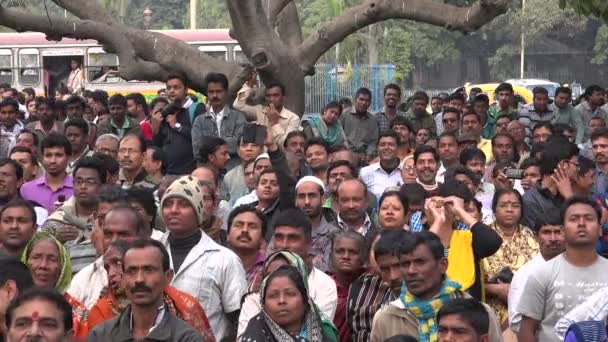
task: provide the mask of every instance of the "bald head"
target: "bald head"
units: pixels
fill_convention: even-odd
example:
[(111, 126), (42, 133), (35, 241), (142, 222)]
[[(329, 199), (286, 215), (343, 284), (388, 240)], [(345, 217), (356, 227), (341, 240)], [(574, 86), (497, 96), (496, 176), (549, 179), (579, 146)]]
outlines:
[(343, 180), (338, 187), (337, 192), (338, 197), (343, 197), (343, 196), (356, 194), (357, 195), (367, 196), (367, 190), (366, 186), (360, 179), (356, 178), (351, 179)]

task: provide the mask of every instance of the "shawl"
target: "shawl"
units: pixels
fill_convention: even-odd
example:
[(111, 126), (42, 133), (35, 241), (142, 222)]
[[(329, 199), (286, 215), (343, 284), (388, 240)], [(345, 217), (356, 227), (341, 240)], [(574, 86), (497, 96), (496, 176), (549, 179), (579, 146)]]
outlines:
[(86, 338), (90, 329), (89, 327), (88, 316), (89, 313), (85, 306), (73, 297), (66, 292), (65, 291), (64, 297), (69, 304), (72, 308), (72, 314), (73, 328), (72, 328), (74, 339), (84, 341)]
[(345, 141), (344, 137), (345, 135), (343, 130), (339, 122), (336, 122), (333, 126), (328, 126), (322, 118), (321, 116), (310, 116), (307, 120), (312, 130), (315, 135), (320, 137), (330, 145), (337, 145), (341, 144)]
[[(192, 296), (171, 286), (167, 286), (164, 290), (163, 300), (167, 307), (168, 311), (185, 321), (189, 326), (202, 333), (205, 342), (215, 342), (215, 338), (210, 327), (208, 319), (205, 312), (199, 302)], [(118, 300), (112, 293), (103, 297), (91, 308), (88, 320), (90, 329), (91, 329), (107, 320), (111, 319), (121, 314), (126, 309), (129, 304), (128, 300)]]
[(43, 231), (35, 233), (31, 240), (29, 241), (24, 250), (21, 260), (24, 264), (28, 265), (28, 261), (32, 248), (37, 241), (46, 240), (55, 243), (59, 252), (60, 272), (54, 289), (63, 294), (70, 284), (72, 277), (71, 259), (69, 254), (63, 244), (56, 239), (52, 234)]
[(409, 292), (404, 284), (402, 288), (402, 292), (400, 298), (406, 309), (415, 316), (419, 323), (418, 327), (419, 341), (424, 342), (433, 342), (438, 340), (438, 329), (436, 319), (436, 314), (439, 309), (453, 299), (453, 294), (460, 290), (460, 284), (451, 280), (446, 277), (443, 282), (438, 294), (430, 300), (421, 300)]

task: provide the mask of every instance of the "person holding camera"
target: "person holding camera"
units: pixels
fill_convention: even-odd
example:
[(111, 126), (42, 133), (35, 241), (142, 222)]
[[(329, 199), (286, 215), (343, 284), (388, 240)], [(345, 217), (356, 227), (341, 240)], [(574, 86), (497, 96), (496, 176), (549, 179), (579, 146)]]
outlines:
[(151, 121), (154, 145), (161, 147), (166, 157), (167, 168), (166, 173), (172, 175), (180, 175), (189, 174), (195, 169), (196, 165), (194, 158), (192, 144), (192, 124), (197, 116), (205, 112), (205, 108), (204, 104), (194, 102), (191, 98), (187, 96), (187, 88), (185, 78), (176, 74), (169, 76), (166, 82), (167, 93), (171, 103), (161, 111), (152, 112)]

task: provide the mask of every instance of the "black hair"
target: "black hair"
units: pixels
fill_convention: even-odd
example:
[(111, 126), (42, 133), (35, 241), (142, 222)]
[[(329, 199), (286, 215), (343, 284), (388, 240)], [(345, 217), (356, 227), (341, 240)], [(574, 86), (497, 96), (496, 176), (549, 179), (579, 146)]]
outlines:
[(553, 125), (553, 134), (558, 135), (564, 135), (564, 133), (568, 131), (572, 133), (574, 133), (574, 129), (571, 125), (564, 123), (557, 123)]
[(227, 145), (227, 141), (219, 137), (212, 136), (204, 137), (204, 143), (199, 150), (199, 160), (203, 163), (208, 163), (209, 161), (208, 155), (215, 153), (221, 146)]
[(129, 138), (135, 138), (139, 143), (140, 147), (140, 151), (141, 153), (145, 153), (146, 152), (147, 144), (144, 138), (139, 134), (131, 133), (129, 133), (125, 135), (119, 140), (119, 146), (125, 140)]
[(89, 126), (87, 122), (83, 119), (81, 118), (76, 117), (69, 119), (65, 124), (65, 130), (66, 132), (68, 127), (75, 127), (81, 130), (86, 142), (89, 132)]
[(27, 266), (18, 259), (18, 258), (6, 256), (2, 256), (0, 259), (0, 268), (3, 272), (0, 272), (0, 286), (4, 285), (8, 280), (12, 280), (15, 282), (17, 290), (21, 292), (33, 286), (33, 281), (31, 273)]
[(342, 113), (342, 107), (339, 102), (335, 101), (332, 101), (328, 103), (323, 107), (322, 112), (323, 113), (329, 109), (333, 108), (338, 109), (339, 114), (341, 115)]
[(54, 106), (54, 102), (55, 102), (53, 98), (38, 97), (37, 96), (35, 100), (36, 104), (36, 105), (37, 110), (39, 106), (44, 104), (51, 108), (55, 107)]
[(102, 163), (104, 168), (106, 171), (106, 178), (108, 174), (111, 175), (117, 175), (119, 172), (120, 166), (117, 160), (112, 157), (112, 156), (104, 154), (105, 153), (95, 153), (92, 157), (98, 160)]
[(220, 177), (217, 171), (211, 165), (207, 164), (202, 164), (198, 166), (197, 169), (205, 169), (212, 173), (213, 175), (213, 184), (215, 188), (219, 188), (220, 182)]
[(152, 160), (161, 162), (161, 173), (164, 175), (166, 172), (166, 166), (167, 168), (166, 161), (165, 152), (160, 148), (158, 146), (152, 145), (148, 145), (147, 148), (153, 150), (153, 152), (151, 156), (150, 156)]
[(489, 99), (488, 95), (484, 94), (485, 93), (480, 93), (475, 96), (472, 102), (474, 104), (478, 102), (481, 102), (485, 104), (489, 105)]
[(404, 209), (404, 216), (406, 216), (408, 212), (409, 208), (409, 204), (406, 197), (401, 194), (400, 190), (395, 189), (397, 190), (385, 190), (380, 197), (379, 201), (378, 202), (378, 207), (380, 207), (384, 201), (386, 199), (390, 197), (397, 197), (402, 205)]
[(31, 87), (27, 87), (22, 89), (22, 92), (31, 96), (35, 96), (35, 90)]
[[(112, 208), (108, 214), (112, 212), (116, 212), (121, 211), (128, 212), (133, 215), (135, 227), (135, 235), (140, 236), (146, 231), (147, 227), (146, 223), (143, 218), (132, 206), (125, 202), (125, 200), (128, 200), (128, 197), (123, 197), (120, 202), (113, 204)], [(106, 223), (107, 221), (107, 216), (106, 217)], [(150, 236), (145, 236), (148, 238)]]
[(157, 209), (153, 192), (153, 190), (135, 186), (128, 189), (127, 192), (127, 202), (136, 202), (140, 204), (144, 209), (147, 215), (154, 217)]
[(83, 168), (92, 169), (96, 171), (98, 175), (101, 185), (105, 184), (107, 177), (107, 171), (102, 161), (98, 158), (85, 156), (79, 160), (76, 164), (73, 172), (73, 176), (75, 177), (79, 169)]
[(273, 82), (269, 82), (266, 86), (265, 89), (278, 88), (280, 89), (283, 96), (286, 96), (286, 89), (284, 85), (281, 82), (277, 81), (271, 81)]
[[(599, 128), (601, 129), (596, 130), (593, 132), (592, 132), (590, 140), (593, 142), (594, 141), (601, 138), (605, 138), (608, 139), (608, 128)], [(597, 117), (595, 118), (599, 118), (601, 117)]]
[(96, 90), (91, 93), (91, 98), (93, 101), (101, 103), (104, 107), (107, 107), (108, 103), (108, 97), (109, 97), (107, 92), (103, 90)]
[(506, 82), (498, 85), (498, 86), (495, 90), (495, 94), (497, 94), (503, 91), (507, 91), (511, 93), (512, 94), (514, 94), (514, 90), (512, 85), (510, 83), (506, 83)]
[(25, 128), (21, 130), (17, 136), (21, 135), (22, 134), (31, 134), (33, 138), (34, 145), (37, 147), (39, 147), (40, 141), (38, 135), (33, 132), (33, 131), (26, 128)]
[(127, 196), (126, 190), (122, 189), (119, 185), (114, 185), (107, 184), (102, 186), (99, 192), (99, 203), (111, 203), (113, 204), (118, 203), (124, 203), (125, 199)]
[(486, 161), (486, 157), (482, 150), (478, 148), (465, 148), (460, 154), (460, 156), (459, 161), (461, 165), (466, 165), (466, 163), (472, 160), (480, 160), (484, 162), (484, 165)]
[(392, 89), (392, 90), (396, 90), (398, 93), (400, 97), (402, 92), (401, 89), (398, 84), (392, 83), (388, 83), (390, 84), (385, 85), (383, 90), (383, 94), (386, 95), (387, 90)]
[(355, 94), (355, 99), (356, 99), (361, 95), (363, 95), (368, 96), (370, 101), (372, 100), (372, 95), (371, 91), (367, 88), (366, 87), (362, 87), (358, 89)]
[(444, 177), (446, 182), (451, 181), (461, 183), (456, 180), (456, 176), (463, 175), (467, 177), (472, 181), (475, 186), (479, 186), (481, 179), (478, 178), (474, 172), (462, 165), (457, 165), (457, 166), (447, 169)]
[(287, 134), (285, 139), (283, 143), (283, 147), (286, 148), (290, 139), (291, 139), (294, 137), (302, 137), (306, 142), (307, 137), (305, 133), (303, 131), (297, 130), (293, 130), (295, 131), (292, 131)]
[(534, 87), (532, 91), (533, 95), (533, 97), (536, 97), (536, 95), (541, 94), (547, 95), (548, 97), (548, 92), (546, 88), (538, 86), (536, 87)]
[(319, 145), (317, 146), (322, 146), (325, 150), (328, 155), (329, 153), (329, 149), (328, 145), (325, 140), (319, 137), (313, 137), (309, 139), (308, 139), (306, 143), (305, 150), (306, 152), (310, 146)]
[[(163, 272), (169, 271), (171, 269), (170, 262), (170, 257), (168, 252), (164, 245), (160, 242), (156, 240), (152, 239), (138, 239), (133, 241), (130, 247), (125, 253), (133, 249), (142, 249), (150, 247), (155, 248), (159, 251), (161, 255), (162, 269)], [(124, 257), (123, 257), (123, 270), (125, 266)]]
[(444, 247), (439, 237), (433, 233), (429, 231), (423, 231), (421, 232), (413, 233), (409, 239), (407, 239), (406, 243), (401, 246), (399, 253), (399, 255), (403, 255), (412, 253), (418, 246), (422, 245), (426, 245), (429, 249), (432, 255), (435, 260), (440, 260), (445, 257), (444, 251)]
[(55, 305), (56, 307), (62, 314), (63, 323), (65, 332), (72, 330), (73, 326), (72, 308), (63, 295), (53, 289), (37, 287), (31, 287), (18, 295), (8, 306), (5, 319), (8, 327), (12, 325), (15, 310), (25, 304), (34, 300), (41, 300), (49, 302)]
[(27, 209), (30, 213), (30, 217), (34, 226), (35, 227), (37, 223), (37, 215), (33, 205), (28, 201), (21, 198), (16, 198), (11, 200), (0, 209), (0, 219), (1, 219), (5, 211), (11, 208), (23, 208)]
[(459, 298), (451, 301), (443, 306), (437, 313), (436, 317), (437, 325), (441, 325), (441, 319), (447, 316), (453, 315), (457, 315), (469, 325), (473, 328), (478, 336), (482, 336), (489, 333), (489, 326), (490, 322), (488, 313), (484, 306), (478, 301), (472, 298)]
[(461, 101), (463, 104), (467, 101), (466, 100), (465, 96), (461, 93), (457, 91), (457, 92), (452, 93), (448, 98), (448, 102), (452, 102), (450, 101), (455, 100)]
[(55, 133), (51, 133), (42, 140), (41, 146), (41, 150), (44, 155), (45, 149), (52, 148), (63, 148), (65, 153), (69, 156), (72, 152), (72, 148), (70, 143), (68, 139), (63, 135)]
[(178, 79), (185, 87), (189, 87), (188, 86), (185, 76), (180, 73), (172, 73), (167, 76), (166, 81), (167, 82), (170, 80)]
[(465, 203), (470, 202), (474, 197), (474, 196), (465, 185), (459, 182), (453, 181), (447, 181), (439, 186), (438, 191), (441, 197), (446, 197), (455, 196), (463, 199)]
[(394, 131), (391, 129), (390, 129), (379, 133), (376, 145), (379, 145), (381, 139), (387, 137), (395, 139), (396, 145), (400, 145), (401, 144), (401, 140), (399, 135)]
[(408, 205), (417, 204), (424, 204), (427, 197), (427, 193), (421, 185), (417, 183), (410, 184), (403, 184), (399, 190), (402, 195), (407, 201)]
[(443, 110), (442, 115), (442, 119), (444, 115), (445, 116), (446, 113), (453, 113), (457, 114), (457, 118), (460, 119), (460, 111), (457, 109), (453, 107), (447, 107), (447, 108)]
[(11, 98), (6, 98), (0, 102), (0, 108), (9, 106), (13, 106), (16, 112), (17, 111), (19, 110), (19, 103), (15, 100)]
[(229, 87), (229, 83), (227, 78), (225, 74), (211, 72), (206, 75), (204, 81), (205, 89), (207, 89), (209, 84), (210, 83), (217, 83), (222, 85), (223, 89), (227, 91)]
[(433, 155), (433, 156), (436, 162), (439, 162), (440, 158), (438, 153), (436, 149), (431, 146), (427, 145), (420, 145), (415, 149), (414, 156), (414, 160), (415, 164), (416, 164), (421, 154), (428, 153), (434, 154)]
[(566, 138), (562, 136), (551, 136), (546, 142), (546, 146), (551, 146), (551, 148), (547, 148), (543, 151), (540, 162), (540, 171), (542, 176), (549, 175), (553, 173), (561, 161), (567, 160), (579, 154), (579, 150), (577, 146)]
[(468, 110), (470, 111), (465, 111), (461, 116), (461, 120), (464, 120), (464, 117), (469, 116), (475, 116), (480, 124), (481, 122), (481, 118), (479, 114), (473, 111)]
[(280, 277), (286, 277), (293, 282), (300, 293), (301, 294), (303, 303), (306, 307), (306, 311), (310, 310), (309, 305), (309, 298), (305, 280), (299, 270), (295, 266), (289, 265), (283, 265), (268, 275), (265, 282), (267, 286), (264, 287), (263, 293), (260, 293), (260, 302), (263, 308), (264, 307), (266, 296), (267, 291), (269, 286), (274, 279)]
[(355, 167), (349, 162), (345, 160), (340, 160), (336, 161), (330, 162), (327, 170), (327, 176), (329, 177), (330, 172), (334, 169), (339, 167), (344, 166), (348, 167), (353, 177), (358, 177)]
[(150, 104), (149, 109), (153, 109), (159, 102), (165, 103), (165, 105), (168, 105), (170, 101), (166, 98), (162, 97), (157, 97), (153, 99)]
[(128, 101), (129, 100), (133, 101), (136, 105), (141, 105), (144, 111), (146, 117), (147, 116), (149, 115), (149, 108), (146, 100), (144, 96), (140, 93), (131, 93), (126, 96), (126, 100)]
[(118, 239), (111, 242), (108, 248), (114, 248), (118, 250), (121, 254), (122, 257), (132, 245), (132, 242), (127, 240), (122, 239)]
[(498, 189), (495, 193), (492, 200), (492, 210), (495, 214), (499, 199), (503, 196), (509, 194), (514, 194), (517, 198), (520, 205), (521, 211), (521, 216), (520, 221), (522, 217), (523, 219), (524, 207), (523, 198), (521, 194), (517, 190), (513, 189)]
[(268, 221), (265, 215), (254, 206), (252, 205), (240, 205), (232, 210), (228, 216), (227, 225), (227, 232), (229, 233), (233, 222), (236, 216), (240, 215), (240, 214), (249, 212), (254, 213), (261, 222), (262, 236), (266, 236)]
[(392, 129), (397, 125), (405, 126), (407, 127), (409, 132), (411, 133), (415, 132), (412, 124), (406, 117), (399, 115), (392, 120), (390, 127)]
[(65, 101), (66, 107), (72, 105), (77, 105), (82, 109), (86, 108), (85, 107), (85, 102), (81, 97), (76, 95), (72, 95)]
[(572, 95), (572, 90), (568, 87), (567, 87), (559, 86), (561, 87), (557, 87), (555, 91), (554, 96), (557, 97), (560, 93), (564, 93), (568, 95), (568, 97), (571, 97)]
[(595, 169), (595, 165), (594, 161), (584, 156), (580, 155), (578, 157), (578, 164), (577, 171), (578, 175), (582, 176), (586, 174), (590, 171), (596, 170)]
[(542, 128), (546, 128), (550, 131), (552, 135), (555, 134), (553, 124), (549, 122), (543, 121), (544, 122), (539, 122), (534, 125), (532, 129), (532, 132), (536, 131), (538, 129)]
[(280, 212), (276, 217), (272, 227), (273, 233), (277, 227), (284, 226), (292, 227), (297, 228), (302, 230), (307, 240), (312, 240), (312, 225), (308, 217), (302, 210), (295, 208), (291, 208)]
[(414, 337), (410, 335), (395, 335), (384, 340), (384, 342), (417, 342), (418, 340)]
[(597, 222), (600, 223), (602, 216), (602, 211), (597, 202), (589, 197), (576, 195), (566, 200), (562, 207), (560, 214), (560, 219), (562, 223), (565, 221), (565, 214), (568, 208), (576, 204), (581, 204), (590, 206), (596, 214)]
[(436, 139), (437, 145), (439, 145), (440, 140), (446, 137), (452, 138), (456, 143), (458, 143), (458, 139), (455, 133), (451, 132), (442, 132)]
[(108, 105), (110, 106), (114, 105), (118, 105), (122, 106), (126, 108), (127, 104), (127, 100), (126, 97), (121, 94), (113, 94), (108, 100)]
[(374, 254), (377, 259), (380, 256), (397, 256), (400, 254), (400, 250), (403, 245), (407, 243), (407, 241), (411, 239), (413, 234), (407, 231), (403, 230), (388, 229), (382, 231), (378, 240), (374, 248)]
[[(19, 181), (23, 178), (23, 169), (21, 165), (17, 162), (16, 161), (9, 158), (0, 158), (0, 167), (3, 167), (7, 165), (12, 165), (15, 170), (16, 179)], [(27, 150), (31, 155), (31, 151), (28, 148), (21, 146), (20, 146)]]
[(427, 105), (429, 102), (429, 97), (427, 93), (423, 91), (416, 91), (412, 97), (412, 102), (417, 100), (421, 100), (425, 102)]
[(270, 168), (271, 169), (266, 169), (262, 171), (258, 177), (256, 182), (256, 186), (258, 185), (262, 177), (263, 176), (267, 174), (274, 174), (278, 179), (278, 175), (277, 173), (274, 169)]

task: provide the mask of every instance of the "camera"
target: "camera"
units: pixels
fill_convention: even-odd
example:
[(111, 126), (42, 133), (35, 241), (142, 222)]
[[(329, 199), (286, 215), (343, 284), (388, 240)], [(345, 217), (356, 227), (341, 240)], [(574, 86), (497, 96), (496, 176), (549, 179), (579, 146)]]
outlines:
[(182, 107), (180, 103), (176, 102), (173, 102), (171, 103), (161, 110), (161, 115), (162, 113), (163, 118), (165, 118), (169, 115), (173, 115), (178, 113), (181, 109)]
[(523, 169), (513, 168), (505, 168), (504, 171), (505, 176), (510, 179), (522, 179), (524, 175), (524, 171)]

